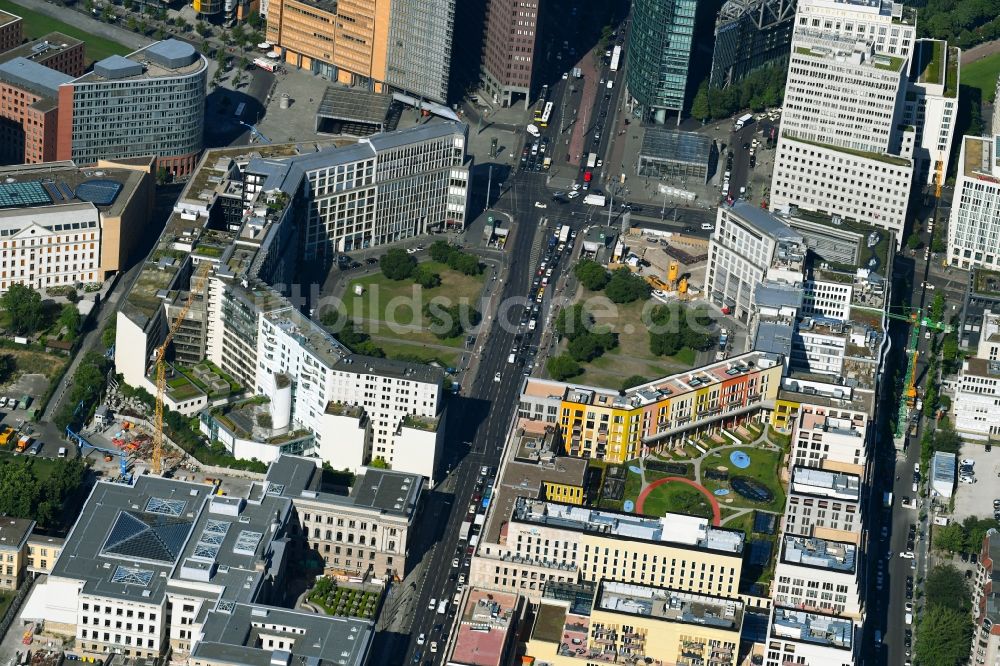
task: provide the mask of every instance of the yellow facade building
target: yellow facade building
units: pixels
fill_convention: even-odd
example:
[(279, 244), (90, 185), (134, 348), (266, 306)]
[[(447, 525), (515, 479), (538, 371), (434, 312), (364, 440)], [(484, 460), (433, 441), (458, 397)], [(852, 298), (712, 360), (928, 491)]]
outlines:
[(23, 581), (28, 564), (28, 539), (35, 524), (33, 520), (0, 516), (0, 590), (11, 591), (18, 589)]
[(520, 400), (519, 417), (555, 423), (560, 428), (568, 455), (617, 463), (636, 458), (657, 447), (680, 441), (692, 431), (714, 427), (734, 425), (750, 419), (762, 410), (773, 410), (784, 368), (781, 358), (767, 353), (751, 352), (640, 385), (623, 393), (602, 388), (575, 385), (530, 377), (525, 382)]
[(744, 605), (739, 599), (696, 594), (659, 587), (604, 581), (599, 584), (589, 610), (578, 603), (545, 597), (537, 608), (524, 662), (557, 666), (580, 666), (593, 663), (643, 663), (655, 666), (736, 666), (744, 612)]

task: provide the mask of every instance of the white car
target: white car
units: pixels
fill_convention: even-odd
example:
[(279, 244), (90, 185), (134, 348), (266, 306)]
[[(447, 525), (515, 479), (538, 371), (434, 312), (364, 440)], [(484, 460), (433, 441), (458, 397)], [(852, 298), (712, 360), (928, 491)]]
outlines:
[[(571, 199), (573, 199), (581, 195), (579, 191), (575, 189), (575, 190), (568, 193), (567, 192), (567, 197)], [(578, 187), (575, 184), (574, 187)]]
[(974, 466), (975, 464), (975, 460), (968, 458), (966, 458), (961, 460), (961, 465)]
[(496, 372), (494, 376), (494, 382), (495, 382), (499, 383), (501, 380), (501, 374), (500, 372)]
[(906, 559), (913, 559), (914, 555), (913, 551), (904, 551), (899, 553), (899, 557)]
[(907, 612), (904, 617), (906, 626), (907, 625), (912, 625), (912, 622), (913, 618), (912, 613), (908, 612)]
[(562, 75), (562, 80), (567, 80), (568, 78), (568, 73), (565, 73), (565, 71)]
[[(437, 653), (438, 651), (438, 644), (436, 641), (432, 641), (430, 645), (430, 652), (433, 653)], [(564, 73), (564, 77), (565, 79), (565, 75)]]
[(598, 159), (595, 166), (599, 168), (603, 166), (603, 160), (599, 159)]
[(961, 476), (959, 480), (960, 480), (961, 483), (969, 484), (973, 484), (976, 482), (975, 477), (967, 476)]
[(667, 296), (666, 292), (665, 292), (661, 290), (653, 290), (653, 295), (660, 298), (664, 298)]
[(921, 468), (919, 462), (915, 463), (914, 464), (913, 469), (915, 473), (920, 473)]
[(913, 610), (913, 603), (909, 601), (904, 604), (904, 608), (905, 612), (912, 612)]
[(575, 192), (579, 191), (581, 186), (580, 183), (574, 183), (572, 187), (572, 190)]
[(466, 581), (466, 577), (464, 573), (459, 575), (459, 584), (464, 584)]
[(545, 209), (547, 208), (547, 204), (539, 201), (536, 201), (534, 205), (536, 206), (534, 207), (541, 209)]
[(459, 564), (459, 562), (458, 558), (454, 558), (452, 562), (452, 567), (454, 568), (458, 568)]
[(426, 640), (426, 637), (424, 633), (420, 633), (417, 639), (417, 644), (420, 645), (424, 645)]
[(435, 610), (437, 606), (437, 600), (436, 598), (432, 598), (429, 603), (427, 608), (429, 609), (427, 610)]

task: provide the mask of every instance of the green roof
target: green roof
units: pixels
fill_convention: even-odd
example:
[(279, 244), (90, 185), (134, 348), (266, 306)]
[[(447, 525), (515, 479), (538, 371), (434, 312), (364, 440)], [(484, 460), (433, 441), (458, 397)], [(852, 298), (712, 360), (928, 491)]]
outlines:
[(909, 159), (887, 154), (864, 151), (813, 141), (792, 136), (784, 133), (785, 138), (791, 140), (801, 143), (812, 145), (817, 147), (854, 155), (862, 158), (878, 160), (892, 165), (901, 166), (910, 166), (911, 162)]
[(945, 76), (945, 86), (944, 95), (952, 99), (957, 97), (959, 83), (958, 78), (959, 57), (957, 48), (949, 48)]
[(942, 72), (944, 60), (944, 41), (934, 40), (932, 41), (923, 43), (920, 51), (921, 61), (925, 63), (918, 79), (922, 82), (932, 84), (937, 84), (941, 83)]
[(882, 54), (877, 54), (871, 59), (870, 63), (877, 68), (890, 71), (899, 71), (906, 60), (901, 57)]

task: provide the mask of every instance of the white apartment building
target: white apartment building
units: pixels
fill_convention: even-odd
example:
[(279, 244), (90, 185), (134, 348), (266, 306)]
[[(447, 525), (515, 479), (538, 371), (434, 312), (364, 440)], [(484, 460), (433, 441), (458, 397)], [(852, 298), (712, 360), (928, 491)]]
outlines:
[(915, 28), (915, 12), (882, 0), (806, 0), (798, 4), (789, 65), (783, 115), (770, 197), (772, 210), (806, 209), (855, 220), (896, 232), (898, 244), (901, 240), (913, 171), (912, 154), (915, 131), (899, 127), (906, 89), (905, 81)]
[(804, 294), (802, 312), (806, 316), (816, 316), (844, 321), (848, 320), (854, 288), (851, 282), (825, 280), (816, 276), (803, 281), (803, 290)]
[[(49, 287), (101, 281), (101, 234), (100, 211), (92, 203), (72, 203), (63, 205), (38, 207), (26, 209), (16, 208), (0, 210), (0, 291), (4, 291), (18, 282), (39, 289)], [(0, 192), (0, 209), (4, 196)]]
[(709, 299), (727, 313), (745, 322), (751, 314), (755, 289), (766, 279), (787, 281), (794, 285), (801, 282), (803, 261), (805, 257), (805, 248), (800, 236), (772, 214), (740, 199), (732, 205), (719, 205), (715, 231), (710, 240), (708, 265), (706, 273), (706, 293)]
[(773, 602), (779, 606), (836, 615), (861, 621), (862, 613), (858, 580), (859, 553), (857, 544), (785, 533), (782, 540), (780, 556), (777, 562), (774, 577), (776, 584)]
[(791, 463), (797, 466), (837, 470), (863, 475), (866, 461), (865, 437), (868, 419), (868, 413), (847, 407), (840, 408), (806, 403), (800, 405), (798, 418), (793, 428)]
[(955, 428), (964, 438), (975, 440), (987, 440), (1000, 434), (1000, 361), (973, 357), (964, 360), (956, 385), (954, 398), (952, 404)]
[(848, 336), (844, 334), (843, 324), (819, 324), (810, 317), (796, 323), (795, 332), (792, 337), (791, 354), (791, 365), (810, 373), (840, 376), (843, 370)]
[(948, 227), (948, 243), (947, 260), (950, 265), (965, 269), (983, 267), (994, 270), (1000, 269), (1000, 133), (990, 137), (964, 136), (962, 140), (958, 170)]
[(914, 154), (915, 172), (915, 184), (924, 183), (932, 186), (939, 181), (943, 184), (949, 160), (957, 117), (961, 51), (941, 40), (921, 39), (916, 41), (911, 64), (902, 120), (903, 124), (914, 127), (916, 133)]
[(861, 477), (854, 474), (822, 469), (797, 466), (792, 468), (790, 491), (784, 517), (784, 533), (811, 536), (854, 543), (859, 543), (862, 527), (860, 499)]
[(765, 666), (784, 666), (791, 663), (800, 666), (855, 666), (859, 657), (860, 640), (855, 640), (858, 629), (853, 619), (781, 607), (776, 605), (772, 609), (766, 652)]

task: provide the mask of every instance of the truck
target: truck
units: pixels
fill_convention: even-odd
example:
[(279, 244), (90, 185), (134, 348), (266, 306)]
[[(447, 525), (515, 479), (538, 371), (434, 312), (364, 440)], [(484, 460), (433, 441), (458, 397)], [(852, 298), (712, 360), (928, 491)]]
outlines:
[(528, 124), (526, 130), (528, 134), (534, 137), (539, 137), (540, 133), (539, 128), (533, 124)]
[(469, 536), (471, 530), (472, 522), (467, 520), (462, 523), (460, 530), (459, 539), (461, 541), (468, 542)]
[(33, 438), (28, 435), (24, 435), (19, 438), (16, 447), (15, 451), (19, 453), (25, 451), (29, 445), (33, 443)]
[(273, 73), (279, 65), (277, 61), (267, 58), (259, 57), (254, 59), (253, 64), (258, 67), (266, 71)]
[(6, 426), (0, 433), (0, 446), (6, 446), (9, 441), (11, 436), (14, 432), (13, 428)]
[(592, 169), (596, 166), (597, 157), (596, 153), (589, 153), (588, 156), (586, 165), (587, 169)]
[(571, 230), (570, 226), (567, 224), (565, 224), (561, 227), (558, 239), (560, 243), (565, 243), (568, 241)]
[(606, 197), (603, 195), (593, 194), (589, 194), (584, 197), (583, 202), (588, 205), (603, 207), (606, 205)]
[(583, 77), (582, 70), (582, 69), (578, 67), (574, 67), (571, 71), (573, 77), (579, 79)]
[(617, 72), (619, 67), (622, 49), (621, 45), (617, 45), (613, 48), (610, 64), (610, 72)]
[(893, 493), (888, 491), (883, 493), (883, 508), (887, 509), (891, 509), (893, 504)]
[(448, 600), (443, 600), (439, 602), (437, 609), (437, 613), (442, 615), (446, 613), (448, 605)]
[(550, 157), (546, 157), (543, 162), (543, 169), (547, 171), (551, 168), (552, 158)]
[(736, 130), (740, 130), (753, 119), (753, 114), (748, 113), (741, 116), (736, 120), (735, 127)]

